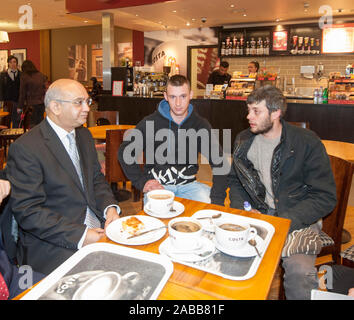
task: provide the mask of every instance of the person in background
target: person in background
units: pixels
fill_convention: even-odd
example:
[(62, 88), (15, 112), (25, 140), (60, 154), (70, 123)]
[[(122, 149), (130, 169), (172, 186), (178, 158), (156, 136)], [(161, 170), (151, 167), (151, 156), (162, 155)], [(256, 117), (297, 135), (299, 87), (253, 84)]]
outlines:
[(31, 128), (38, 124), (43, 120), (45, 107), (44, 104), (44, 99), (46, 88), (47, 77), (37, 70), (37, 69), (31, 60), (25, 60), (22, 65), (22, 72), (20, 84), (19, 106), (28, 112), (31, 112), (30, 121), (30, 126)]
[(229, 67), (229, 63), (226, 61), (222, 61), (220, 64), (220, 65), (219, 69), (212, 72), (209, 77), (207, 83), (208, 84), (218, 85), (229, 84), (231, 77), (231, 75), (227, 73)]
[[(25, 281), (20, 281), (21, 277), (24, 277), (24, 273), (20, 272), (18, 267), (11, 263), (4, 249), (1, 234), (0, 235), (0, 300), (4, 300), (11, 299), (15, 297), (21, 293), (33, 284), (41, 280), (45, 276), (37, 272), (33, 272), (31, 276), (32, 276), (33, 283), (29, 283), (21, 287), (20, 284), (25, 284)], [(6, 180), (6, 175), (4, 170), (0, 170), (0, 204), (9, 195), (11, 188), (9, 181)], [(0, 216), (1, 218), (1, 211)]]
[(260, 66), (258, 62), (256, 61), (253, 61), (249, 62), (248, 66), (248, 70), (249, 74), (254, 73), (258, 73)]
[(13, 128), (18, 128), (20, 123), (20, 119), (21, 109), (18, 108), (18, 104), (20, 87), (20, 82), (21, 72), (18, 68), (18, 60), (16, 56), (10, 55), (7, 60), (8, 64), (8, 69), (6, 72), (2, 72), (0, 76), (0, 101), (4, 101), (4, 109), (11, 111), (11, 119)]
[[(77, 81), (69, 79), (61, 79), (52, 83), (45, 95), (46, 118), (38, 125), (13, 142), (10, 147), (7, 164), (7, 177), (11, 184), (12, 189), (9, 201), (5, 209), (6, 218), (1, 227), (7, 236), (4, 245), (11, 260), (15, 256), (20, 265), (29, 264), (36, 270), (44, 274), (49, 274), (81, 247), (98, 241), (104, 236), (104, 229), (113, 221), (119, 218), (120, 208), (101, 170), (92, 136), (88, 129), (82, 126), (86, 122), (92, 100), (88, 96), (86, 89)], [(18, 236), (16, 252), (11, 251), (10, 245), (17, 241), (7, 233), (14, 225), (13, 216), (18, 225)]]
[(98, 82), (96, 77), (91, 77), (90, 79), (92, 82), (92, 89), (89, 93), (89, 94), (94, 101), (98, 101), (98, 97), (97, 97), (102, 91), (102, 87), (100, 83)]
[[(237, 135), (234, 146), (232, 166), (228, 179), (230, 202), (232, 208), (243, 209), (244, 201), (248, 201), (255, 212), (291, 219), (290, 234), (283, 248), (282, 257), (282, 265), (285, 271), (284, 280), (286, 299), (310, 299), (312, 289), (317, 289), (317, 272), (314, 266), (317, 255), (321, 249), (321, 241), (318, 234), (322, 227), (322, 218), (329, 214), (334, 208), (336, 204), (336, 187), (328, 156), (324, 146), (321, 141), (312, 131), (291, 125), (284, 121), (283, 117), (286, 111), (286, 99), (278, 88), (268, 85), (253, 91), (247, 98), (248, 113), (247, 117), (250, 127)], [(299, 242), (292, 241), (291, 239), (299, 240)]]
[[(156, 111), (139, 122), (131, 134), (138, 134), (142, 136), (141, 148), (145, 155), (150, 154), (154, 155), (153, 159), (145, 162), (143, 172), (137, 162), (129, 163), (125, 162), (125, 149), (131, 150), (129, 136), (124, 140), (119, 149), (118, 156), (119, 161), (126, 175), (135, 187), (145, 193), (153, 190), (164, 189), (174, 192), (175, 196), (198, 201), (223, 205), (226, 195), (226, 176), (213, 174), (213, 185), (212, 189), (207, 185), (196, 181), (196, 176), (198, 169), (198, 154), (203, 153), (208, 160), (213, 170), (219, 166), (211, 155), (213, 149), (219, 155), (221, 151), (218, 139), (213, 139), (209, 122), (205, 119), (199, 116), (190, 103), (193, 93), (190, 88), (190, 83), (187, 78), (181, 75), (174, 75), (168, 80), (166, 92), (164, 93), (165, 99), (160, 102)], [(195, 139), (195, 147), (189, 139), (179, 139), (179, 133), (189, 131), (194, 132), (193, 137), (202, 132), (208, 135), (208, 142), (209, 147), (207, 151), (202, 146), (202, 139)], [(161, 141), (167, 139), (153, 139), (147, 142), (148, 129), (149, 125), (154, 125), (154, 133), (168, 131), (167, 141)], [(194, 153), (190, 152), (192, 144)], [(166, 154), (170, 156), (166, 160)]]

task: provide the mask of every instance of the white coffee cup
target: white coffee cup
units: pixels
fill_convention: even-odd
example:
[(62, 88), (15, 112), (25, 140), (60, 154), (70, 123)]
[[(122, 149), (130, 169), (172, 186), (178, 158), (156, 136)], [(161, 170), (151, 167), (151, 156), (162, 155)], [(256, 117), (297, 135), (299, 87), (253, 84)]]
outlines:
[(223, 247), (227, 249), (234, 249), (242, 247), (247, 244), (248, 241), (253, 239), (257, 236), (257, 232), (256, 228), (252, 227), (247, 223), (240, 222), (231, 220), (224, 219), (219, 221), (215, 222), (215, 236), (218, 243)]
[(177, 249), (185, 251), (193, 250), (199, 247), (201, 242), (202, 230), (202, 226), (199, 221), (193, 218), (189, 217), (178, 217), (180, 218), (175, 218), (171, 220), (168, 224), (168, 229), (172, 245)]
[(162, 214), (166, 214), (169, 212), (173, 205), (174, 199), (175, 196), (173, 192), (166, 190), (158, 189), (160, 190), (154, 190), (147, 193), (147, 197), (148, 201), (146, 205), (148, 210), (155, 212), (153, 213)]

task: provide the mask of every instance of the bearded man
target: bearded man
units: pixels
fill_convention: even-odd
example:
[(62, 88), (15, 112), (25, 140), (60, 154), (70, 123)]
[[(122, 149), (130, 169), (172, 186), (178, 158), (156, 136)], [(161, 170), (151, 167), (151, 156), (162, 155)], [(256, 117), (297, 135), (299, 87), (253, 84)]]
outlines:
[[(291, 223), (290, 232), (299, 231), (304, 232), (314, 238), (313, 244), (320, 241), (318, 235), (322, 227), (322, 219), (332, 211), (336, 204), (336, 188), (328, 156), (322, 143), (315, 133), (309, 130), (291, 125), (282, 119), (286, 111), (286, 99), (278, 88), (269, 85), (257, 89), (250, 94), (247, 99), (249, 128), (238, 134), (235, 141), (232, 166), (228, 179), (230, 194), (231, 207), (242, 209), (244, 201), (248, 201), (253, 207), (253, 211), (290, 219)], [(320, 244), (312, 251), (296, 251), (290, 255), (283, 252), (282, 259), (282, 264), (285, 271), (284, 286), (287, 299), (310, 299), (311, 290), (317, 288), (318, 284), (314, 264), (321, 245)]]

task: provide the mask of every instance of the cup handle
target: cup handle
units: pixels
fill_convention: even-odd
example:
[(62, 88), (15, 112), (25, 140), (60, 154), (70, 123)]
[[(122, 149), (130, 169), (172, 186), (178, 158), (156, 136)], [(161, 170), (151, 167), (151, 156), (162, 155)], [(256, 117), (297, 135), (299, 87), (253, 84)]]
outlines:
[(129, 282), (133, 285), (136, 284), (139, 279), (140, 278), (139, 273), (135, 272), (130, 272), (126, 274), (123, 277), (123, 279), (128, 281)]
[(255, 238), (257, 235), (257, 229), (253, 227), (250, 227), (249, 230), (248, 241), (251, 240), (255, 239)]

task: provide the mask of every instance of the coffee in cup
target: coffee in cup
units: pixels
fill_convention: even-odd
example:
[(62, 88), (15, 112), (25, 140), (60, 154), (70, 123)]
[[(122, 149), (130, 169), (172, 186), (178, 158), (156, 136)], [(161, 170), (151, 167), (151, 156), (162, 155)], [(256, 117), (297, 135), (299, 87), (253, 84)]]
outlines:
[(162, 214), (160, 215), (166, 214), (169, 212), (173, 205), (174, 197), (175, 196), (173, 192), (167, 190), (159, 189), (158, 190), (154, 190), (147, 193), (147, 199), (148, 201), (146, 205), (148, 210), (150, 210), (157, 214)]
[(217, 220), (215, 230), (215, 236), (218, 243), (223, 247), (227, 249), (236, 249), (242, 247), (248, 243), (248, 241), (255, 238), (257, 234), (256, 228), (252, 227), (247, 223), (237, 221), (233, 221), (229, 219), (228, 220), (224, 220), (218, 221)]
[(202, 226), (196, 219), (189, 217), (180, 217), (171, 220), (168, 225), (168, 228), (171, 242), (174, 247), (180, 250), (184, 250), (189, 251), (197, 248), (200, 244), (202, 232)]

